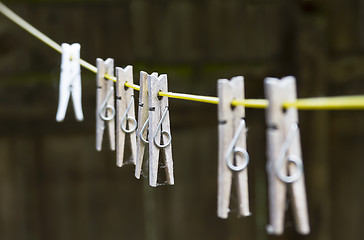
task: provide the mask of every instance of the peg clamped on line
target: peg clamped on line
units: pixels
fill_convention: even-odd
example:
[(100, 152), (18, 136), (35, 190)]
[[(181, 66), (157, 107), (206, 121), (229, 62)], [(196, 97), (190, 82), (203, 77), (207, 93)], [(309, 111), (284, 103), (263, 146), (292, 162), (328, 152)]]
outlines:
[(150, 186), (157, 186), (158, 171), (159, 155), (161, 154), (162, 159), (164, 160), (166, 176), (166, 184), (174, 185), (172, 150), (171, 142), (172, 138), (170, 127), (168, 97), (159, 97), (159, 91), (168, 92), (167, 81), (167, 74), (163, 74), (158, 77), (154, 75), (148, 75), (148, 85), (149, 129), (148, 139), (149, 145), (149, 180)]
[(133, 84), (133, 67), (129, 65), (123, 69), (124, 68), (116, 67), (116, 114), (116, 156), (117, 166), (122, 167), (125, 161), (123, 160), (124, 156), (124, 151), (126, 139), (127, 137), (129, 140), (131, 152), (131, 161), (134, 165), (136, 162), (136, 157), (137, 147), (136, 136), (137, 122), (135, 116), (134, 89), (125, 87), (125, 82)]
[(224, 79), (218, 80), (218, 95), (219, 99), (218, 110), (218, 124), (219, 143), (218, 166), (218, 206), (217, 215), (221, 218), (227, 218), (229, 213), (229, 207), (232, 185), (232, 181), (234, 178), (236, 182), (238, 206), (238, 216), (247, 216), (251, 215), (249, 208), (248, 179), (248, 175), (247, 166), (249, 162), (249, 155), (246, 149), (246, 137), (245, 110), (244, 106), (232, 106), (232, 100), (237, 99), (244, 100), (244, 78), (240, 76), (231, 79), (231, 81)]
[(270, 102), (266, 110), (267, 138), (267, 156), (268, 160), (267, 165), (269, 196), (269, 224), (267, 228), (268, 233), (277, 235), (281, 235), (284, 230), (284, 218), (286, 206), (287, 187), (290, 188), (290, 193), (295, 222), (296, 230), (301, 234), (308, 234), (310, 230), (307, 206), (306, 194), (301, 153), (300, 137), (298, 125), (298, 112), (296, 108), (290, 107), (284, 110), (283, 105), (284, 102), (294, 102), (296, 99), (296, 81), (294, 77), (290, 76), (281, 79), (273, 78), (266, 78), (264, 82), (266, 99)]
[(105, 78), (105, 74), (114, 75), (114, 60), (110, 58), (104, 61), (97, 57), (96, 66), (97, 64), (96, 85), (96, 148), (97, 151), (101, 151), (103, 138), (103, 134), (106, 126), (108, 127), (110, 149), (115, 151), (115, 116), (116, 114), (114, 98), (114, 82), (110, 81)]
[(59, 90), (59, 102), (56, 116), (56, 120), (59, 122), (63, 121), (65, 117), (67, 108), (71, 94), (72, 97), (74, 112), (77, 121), (83, 121), (83, 114), (81, 100), (81, 94), (82, 90), (81, 83), (81, 72), (79, 60), (80, 58), (80, 50), (81, 46), (77, 43), (70, 45), (66, 43), (61, 44), (62, 50), (62, 55), (61, 68)]
[[(137, 152), (136, 157), (135, 178), (139, 179), (142, 171), (143, 159), (144, 157), (145, 147), (148, 143), (148, 130), (149, 122), (148, 87), (148, 80), (149, 74), (143, 71), (140, 71), (140, 89), (139, 96), (138, 117), (137, 140)], [(156, 77), (159, 75), (155, 72), (150, 75)]]

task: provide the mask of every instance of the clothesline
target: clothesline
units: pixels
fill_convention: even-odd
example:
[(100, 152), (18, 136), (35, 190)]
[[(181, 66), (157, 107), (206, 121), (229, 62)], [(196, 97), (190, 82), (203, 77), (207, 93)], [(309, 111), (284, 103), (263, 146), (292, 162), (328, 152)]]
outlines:
[[(363, 94), (358, 96), (350, 96), (328, 97), (298, 99), (293, 102), (286, 102), (283, 104), (283, 108), (288, 108), (293, 107), (302, 110), (364, 110), (364, 98)], [(0, 12), (22, 28), (44, 43), (58, 52), (62, 54), (62, 47), (57, 43), (44, 34), (20, 17), (1, 2), (0, 3)], [(219, 100), (217, 97), (205, 96), (182, 93), (166, 92), (159, 92), (159, 96), (164, 96), (170, 98), (214, 104), (218, 104)], [(247, 108), (266, 108), (270, 103), (264, 99), (245, 99), (243, 100), (233, 100), (231, 104), (237, 106), (241, 105)], [(81, 66), (90, 71), (96, 74), (97, 72), (97, 68), (81, 58), (79, 60)], [(140, 87), (135, 84), (125, 83), (125, 86), (140, 91)], [(116, 82), (116, 77), (108, 74), (104, 74), (106, 79)]]

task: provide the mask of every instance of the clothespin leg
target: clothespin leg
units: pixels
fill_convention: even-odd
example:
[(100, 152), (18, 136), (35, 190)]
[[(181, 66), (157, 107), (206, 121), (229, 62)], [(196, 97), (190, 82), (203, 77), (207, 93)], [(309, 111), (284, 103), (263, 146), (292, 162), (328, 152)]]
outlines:
[(226, 163), (225, 157), (226, 155), (226, 151), (221, 149), (225, 149), (228, 143), (232, 138), (232, 134), (227, 130), (226, 126), (226, 122), (219, 122), (219, 151), (218, 174), (218, 209), (217, 213), (218, 217), (225, 219), (229, 217), (228, 216), (230, 211), (229, 207), (230, 201), (230, 197), (232, 181), (232, 173), (228, 167)]
[[(268, 128), (267, 133), (267, 148), (268, 146), (267, 156), (268, 160), (267, 164), (267, 168), (269, 196), (269, 224), (267, 227), (267, 232), (270, 234), (280, 235), (283, 234), (284, 228), (284, 220), (286, 204), (286, 184), (281, 181), (277, 178), (276, 171), (276, 161), (279, 154), (278, 149), (279, 151), (280, 146), (275, 146), (281, 142), (281, 136), (277, 130)], [(287, 173), (286, 168), (282, 167), (280, 170), (284, 173)]]
[(158, 142), (159, 144), (160, 140), (160, 133), (156, 133), (156, 127), (158, 124), (159, 119), (158, 116), (160, 116), (160, 109), (157, 107), (153, 108), (155, 109), (149, 110), (149, 133), (148, 137), (149, 147), (149, 182), (150, 186), (155, 187), (157, 186), (158, 170), (159, 158), (159, 154), (160, 150), (159, 149), (156, 145), (154, 141)]
[(102, 120), (100, 116), (100, 112), (101, 108), (100, 107), (102, 103), (102, 89), (98, 88), (97, 87), (96, 97), (97, 101), (96, 106), (96, 149), (97, 151), (101, 151), (103, 138), (104, 128), (105, 130), (105, 124), (103, 120)]
[[(163, 153), (164, 165), (165, 163), (166, 178), (167, 184), (172, 185), (174, 185), (173, 163), (172, 158), (172, 143), (169, 144), (164, 148)], [(169, 114), (168, 112), (163, 122), (162, 123), (162, 129), (165, 129), (170, 132), (170, 121)], [(164, 145), (165, 144), (169, 141), (170, 141), (170, 136), (164, 134), (162, 135), (163, 141)]]
[[(108, 124), (109, 142), (110, 144), (110, 148), (113, 152), (115, 149), (115, 119), (111, 119), (107, 124)], [(108, 104), (114, 106), (114, 98), (113, 96), (108, 100)], [(111, 85), (113, 85), (113, 82), (109, 81), (111, 82)]]
[[(125, 133), (123, 130), (124, 129), (136, 128), (138, 126), (133, 126), (127, 121), (128, 117), (126, 116), (123, 122), (123, 117), (127, 109), (127, 105), (129, 105), (130, 101), (129, 102), (122, 103), (122, 99), (117, 101), (120, 105), (124, 105), (124, 107), (119, 106), (118, 109), (123, 109), (124, 111), (119, 112), (118, 115), (119, 115), (117, 119), (117, 136), (116, 134), (117, 139), (116, 143), (117, 157), (117, 166), (121, 167), (124, 163), (123, 159), (125, 144), (127, 144), (126, 142), (126, 138), (127, 138), (131, 141), (129, 141), (131, 149), (131, 159), (133, 164), (137, 163), (136, 162), (136, 153), (137, 149), (136, 140), (136, 129), (129, 133)], [(132, 117), (133, 115), (133, 120), (135, 116), (134, 109), (134, 104), (132, 104), (131, 106), (130, 104), (129, 112)], [(136, 119), (135, 122), (134, 124), (136, 124)], [(130, 96), (133, 97), (135, 96)]]
[(117, 109), (116, 128), (116, 159), (117, 163), (116, 163), (118, 167), (122, 167), (124, 162), (123, 160), (124, 154), (125, 138), (125, 134), (122, 129), (121, 126), (123, 125), (124, 128), (126, 128), (126, 121), (121, 122), (122, 117), (126, 108), (121, 105), (125, 105), (126, 104), (122, 101), (125, 101), (125, 99), (118, 99), (116, 100), (117, 106), (116, 104)]
[(146, 145), (142, 140), (140, 136), (142, 134), (144, 139), (147, 139), (147, 133), (145, 132), (141, 132), (141, 129), (144, 124), (143, 122), (138, 122), (137, 137), (137, 148), (136, 159), (135, 176), (138, 180), (140, 178), (143, 160), (145, 148), (145, 144)]
[(61, 79), (59, 89), (59, 99), (57, 112), (56, 117), (56, 121), (58, 121), (59, 122), (64, 120), (68, 104), (70, 96), (70, 91), (68, 91), (66, 87), (64, 86), (68, 84), (68, 83), (64, 81), (62, 81), (62, 73), (61, 75)]
[(79, 121), (83, 121), (84, 118), (82, 108), (81, 100), (82, 96), (81, 91), (82, 93), (81, 78), (77, 76), (73, 83), (72, 97), (74, 110), (75, 115), (77, 120)]
[[(137, 146), (137, 138), (136, 134), (137, 130), (136, 129), (130, 133), (129, 134), (130, 143), (131, 147), (131, 159), (133, 164), (136, 165)], [(131, 107), (130, 114), (135, 117), (135, 107), (134, 102)], [(129, 124), (129, 128), (134, 127), (134, 126), (131, 126), (131, 124)], [(135, 97), (133, 96), (132, 96), (133, 98)]]
[[(306, 195), (305, 182), (304, 174), (302, 174), (300, 178), (296, 181), (291, 184), (291, 193), (293, 201), (292, 200), (294, 218), (295, 220), (295, 225), (297, 232), (301, 234), (306, 235), (310, 233), (310, 228), (308, 214), (307, 199)], [(295, 155), (301, 158), (300, 135), (298, 131), (291, 145), (291, 149), (290, 150), (296, 153)], [(298, 171), (297, 166), (293, 164), (288, 164), (288, 170), (291, 176)]]
[[(236, 173), (236, 182), (238, 202), (239, 214), (241, 216), (250, 216), (251, 214), (249, 206), (249, 201), (248, 180), (248, 169), (246, 166), (244, 169)], [(244, 151), (247, 147), (246, 146), (246, 127), (244, 127), (242, 131), (244, 131), (243, 132), (237, 140), (236, 145), (244, 149)], [(244, 164), (246, 160), (243, 156), (235, 154), (236, 166), (240, 166)], [(235, 130), (239, 126), (239, 122), (235, 122)]]

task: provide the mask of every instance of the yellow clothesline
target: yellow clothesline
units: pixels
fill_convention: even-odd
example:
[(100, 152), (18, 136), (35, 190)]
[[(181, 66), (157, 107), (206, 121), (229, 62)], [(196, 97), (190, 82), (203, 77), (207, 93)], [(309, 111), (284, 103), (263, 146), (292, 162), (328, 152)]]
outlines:
[(363, 94), (358, 96), (351, 96), (329, 97), (308, 98), (304, 99), (298, 99), (294, 102), (285, 102), (283, 105), (284, 108), (294, 107), (301, 110), (364, 110), (364, 98)]
[[(294, 102), (285, 102), (283, 105), (284, 108), (288, 108), (293, 107), (302, 110), (364, 110), (364, 96), (347, 96), (345, 97), (324, 97), (316, 98), (298, 99)], [(31, 25), (7, 7), (0, 1), (0, 12), (31, 34), (40, 40), (44, 43), (60, 53), (62, 53), (62, 47), (54, 41)], [(159, 95), (171, 98), (214, 104), (218, 104), (220, 100), (216, 97), (204, 96), (181, 93), (165, 92), (159, 92)], [(264, 99), (246, 99), (244, 100), (234, 100), (232, 103), (233, 106), (244, 106), (248, 108), (266, 108), (270, 103)], [(92, 72), (97, 73), (97, 68), (84, 60), (80, 59), (80, 65)], [(125, 86), (140, 91), (140, 86), (133, 84), (125, 83)], [(116, 82), (116, 77), (105, 73), (105, 78), (110, 80)]]

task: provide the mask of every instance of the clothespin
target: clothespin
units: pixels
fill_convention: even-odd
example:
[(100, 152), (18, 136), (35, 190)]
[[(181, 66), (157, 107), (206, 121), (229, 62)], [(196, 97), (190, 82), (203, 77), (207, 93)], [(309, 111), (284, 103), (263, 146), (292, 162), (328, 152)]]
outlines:
[(244, 118), (245, 116), (245, 106), (232, 106), (232, 102), (235, 98), (240, 100), (244, 99), (244, 78), (240, 76), (231, 79), (231, 81), (224, 79), (218, 80), (218, 95), (219, 99), (218, 110), (219, 129), (218, 127), (219, 139), (219, 145), (218, 178), (218, 208), (217, 215), (221, 218), (228, 218), (231, 189), (233, 176), (236, 182), (238, 206), (238, 216), (247, 216), (251, 215), (249, 208), (248, 183), (248, 177), (247, 166), (249, 162), (249, 156), (246, 147), (246, 126)]
[(152, 75), (148, 76), (148, 89), (149, 111), (149, 132), (148, 136), (149, 146), (149, 180), (150, 186), (157, 186), (158, 165), (159, 159), (159, 154), (161, 154), (164, 160), (166, 175), (166, 183), (170, 185), (174, 185), (172, 150), (171, 142), (172, 138), (170, 130), (170, 122), (169, 113), (168, 98), (157, 95), (160, 91), (164, 92), (168, 92), (167, 81), (167, 74), (163, 74), (158, 77)]
[(129, 65), (123, 69), (118, 67), (116, 69), (116, 75), (117, 79), (116, 84), (116, 111), (117, 115), (116, 122), (116, 152), (117, 166), (122, 167), (123, 163), (125, 137), (129, 137), (130, 141), (131, 151), (131, 155), (132, 163), (135, 164), (137, 146), (136, 145), (136, 136), (137, 122), (135, 116), (134, 91), (134, 89), (125, 87), (126, 82), (133, 84), (133, 67)]
[(308, 234), (310, 230), (308, 214), (302, 158), (301, 156), (300, 135), (298, 125), (298, 112), (296, 108), (283, 109), (283, 103), (286, 101), (296, 101), (296, 81), (294, 77), (289, 76), (281, 79), (271, 78), (266, 78), (264, 82), (265, 86), (265, 93), (266, 97), (269, 102), (269, 106), (266, 111), (267, 135), (267, 155), (268, 159), (267, 166), (269, 194), (269, 224), (267, 228), (268, 233), (277, 235), (281, 235), (284, 230), (284, 218), (286, 206), (286, 195), (287, 187), (290, 188), (290, 193), (296, 229), (301, 234)]
[[(136, 161), (135, 176), (138, 180), (140, 178), (143, 161), (145, 147), (148, 143), (147, 136), (147, 129), (149, 125), (149, 120), (148, 115), (149, 111), (148, 104), (148, 73), (141, 71), (140, 74), (140, 89), (139, 98), (138, 117), (137, 140), (137, 148)], [(155, 72), (150, 75), (156, 77), (159, 75)]]
[(114, 88), (114, 82), (105, 78), (105, 74), (114, 75), (114, 60), (110, 58), (104, 61), (98, 57), (96, 62), (97, 68), (97, 74), (96, 78), (97, 86), (96, 99), (97, 103), (96, 116), (96, 150), (101, 152), (102, 145), (103, 135), (106, 125), (108, 126), (109, 137), (109, 141), (111, 150), (115, 150), (115, 124), (114, 117), (115, 119)]
[(80, 58), (80, 44), (76, 43), (70, 45), (66, 43), (62, 43), (62, 56), (61, 69), (59, 89), (59, 101), (58, 108), (56, 116), (56, 120), (59, 122), (64, 120), (69, 100), (71, 94), (72, 92), (72, 97), (74, 109), (75, 116), (78, 121), (83, 121), (83, 116), (81, 100), (81, 73), (79, 60)]

